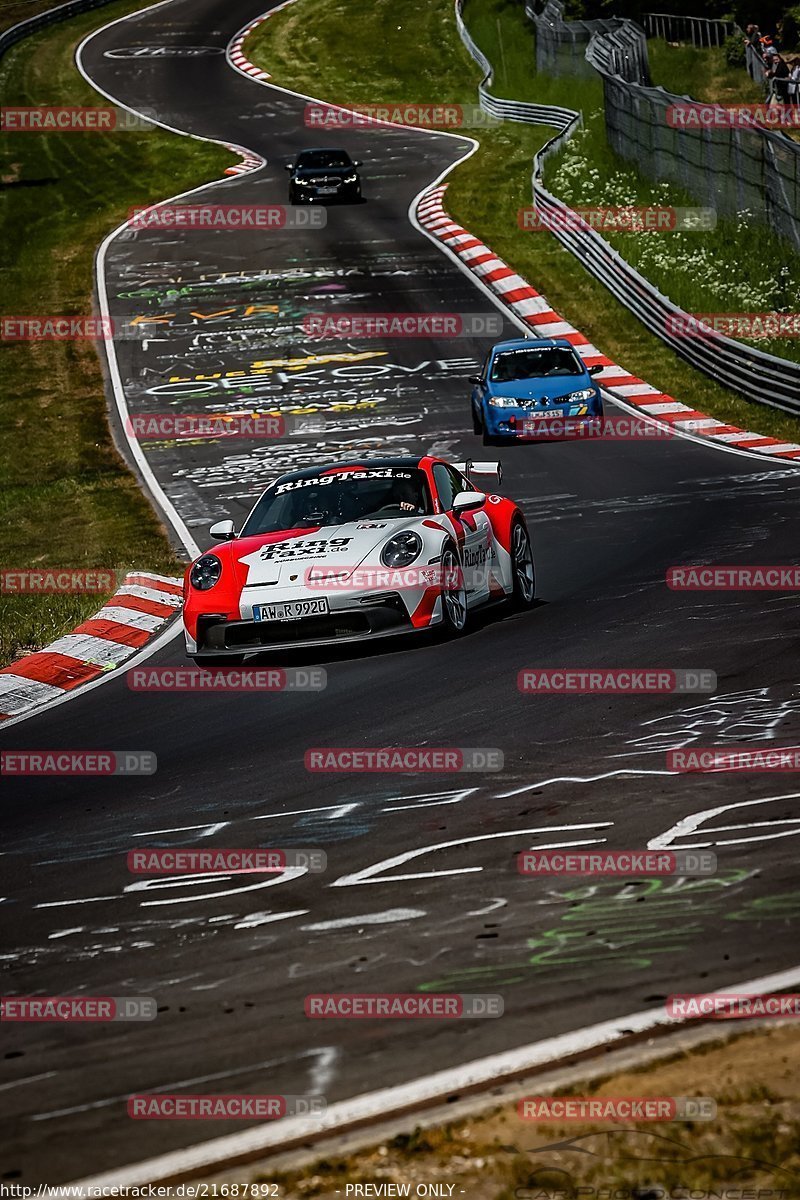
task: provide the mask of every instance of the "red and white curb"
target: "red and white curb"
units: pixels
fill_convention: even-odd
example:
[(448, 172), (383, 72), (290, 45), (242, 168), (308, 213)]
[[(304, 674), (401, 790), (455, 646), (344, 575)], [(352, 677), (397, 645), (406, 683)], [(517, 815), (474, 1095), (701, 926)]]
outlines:
[(438, 185), (424, 193), (417, 203), (416, 216), (421, 226), (444, 244), (539, 337), (561, 337), (572, 343), (587, 366), (600, 364), (603, 370), (595, 377), (603, 388), (649, 416), (697, 437), (781, 459), (800, 459), (800, 444), (782, 441), (727, 424), (678, 401), (630, 373), (607, 357), (582, 334), (552, 309), (548, 301), (502, 261), (483, 243), (454, 221), (444, 209), (443, 200), (447, 185)]
[(284, 0), (284, 2), (260, 16), (237, 33), (228, 46), (228, 61), (242, 73), (258, 80), (266, 80), (271, 78), (270, 74), (253, 63), (244, 53), (243, 46), (248, 36), (265, 21), (275, 13), (288, 6), (294, 0)]
[(182, 603), (182, 584), (180, 580), (145, 572), (134, 572), (126, 575), (123, 584), (99, 611), (69, 634), (60, 638), (41, 651), (29, 655), (0, 670), (0, 721), (19, 716), (50, 702), (116, 668), (146, 645), (178, 611)]
[(229, 150), (240, 155), (243, 160), (239, 163), (225, 169), (224, 174), (234, 176), (246, 174), (259, 169), (266, 165), (266, 159), (258, 155), (253, 152), (229, 143), (223, 143)]

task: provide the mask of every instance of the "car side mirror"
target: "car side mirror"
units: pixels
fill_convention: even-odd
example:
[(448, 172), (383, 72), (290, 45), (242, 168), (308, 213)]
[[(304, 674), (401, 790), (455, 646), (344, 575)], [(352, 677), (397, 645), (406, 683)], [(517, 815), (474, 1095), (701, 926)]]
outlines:
[(363, 165), (361, 160), (356, 160), (352, 162), (353, 167), (357, 168)]
[(292, 164), (287, 164), (283, 167), (286, 171), (290, 171), (294, 170), (294, 165)]
[(232, 540), (235, 536), (235, 529), (234, 522), (229, 519), (218, 522), (211, 526), (209, 532), (211, 537), (218, 541)]
[(602, 372), (604, 368), (602, 364), (594, 364), (588, 368), (588, 373), (590, 376), (594, 376)]
[(464, 491), (455, 496), (452, 503), (452, 511), (456, 514), (466, 512), (481, 507), (485, 503), (487, 498), (485, 493), (474, 491)]
[(481, 384), (483, 381), (482, 376), (478, 375), (470, 376), (468, 381), (473, 384)]

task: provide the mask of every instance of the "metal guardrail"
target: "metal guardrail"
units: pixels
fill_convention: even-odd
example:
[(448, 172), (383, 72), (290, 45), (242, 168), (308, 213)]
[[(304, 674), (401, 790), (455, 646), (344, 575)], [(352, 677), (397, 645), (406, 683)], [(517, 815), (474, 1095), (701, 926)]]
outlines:
[[(590, 225), (566, 217), (572, 210), (545, 188), (542, 180), (545, 161), (560, 151), (582, 122), (582, 113), (560, 107), (556, 111), (560, 129), (533, 158), (532, 188), (534, 203), (546, 217), (554, 214), (552, 233), (611, 293), (651, 331), (694, 367), (723, 385), (767, 406), (800, 415), (800, 363), (774, 356), (719, 334), (700, 338), (680, 337), (670, 331), (669, 318), (690, 319), (690, 315), (674, 304), (637, 271)], [(461, 11), (463, 0), (455, 0), (457, 26), (463, 42), (485, 73), (481, 88), (491, 84), (492, 68), (489, 61), (472, 40), (463, 22)], [(555, 124), (553, 119), (546, 120), (540, 115), (546, 106), (500, 101), (501, 105), (517, 108), (517, 115), (504, 118), (535, 124)], [(596, 33), (592, 37), (599, 39), (604, 34)]]
[(683, 15), (655, 13), (643, 13), (642, 17), (647, 37), (659, 37), (672, 42), (691, 41), (692, 45), (699, 48), (720, 47), (728, 37), (738, 33), (743, 36), (743, 32), (735, 20), (713, 19)]
[(488, 59), (472, 39), (464, 23), (462, 13), (464, 0), (455, 0), (455, 12), (457, 28), (462, 42), (474, 60), (484, 72), (484, 76), (478, 87), (479, 101), (482, 110), (496, 119), (552, 126), (560, 130), (564, 130), (573, 124), (577, 116), (581, 121), (581, 116), (572, 110), (559, 107), (504, 99), (493, 96), (489, 90), (493, 81), (493, 68)]
[(101, 7), (112, 0), (67, 0), (67, 2), (15, 24), (0, 34), (0, 59), (14, 45), (29, 35), (49, 26), (89, 10)]

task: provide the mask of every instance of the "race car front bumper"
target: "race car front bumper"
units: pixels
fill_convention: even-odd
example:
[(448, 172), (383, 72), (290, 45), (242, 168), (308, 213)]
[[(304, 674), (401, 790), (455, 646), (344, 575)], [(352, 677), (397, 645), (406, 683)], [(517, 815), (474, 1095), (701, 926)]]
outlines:
[(208, 656), (343, 643), (417, 631), (401, 598), (397, 593), (386, 593), (381, 596), (351, 602), (347, 607), (333, 608), (328, 613), (286, 621), (258, 622), (253, 620), (229, 619), (220, 615), (210, 614), (198, 616), (195, 649), (189, 648), (189, 652)]

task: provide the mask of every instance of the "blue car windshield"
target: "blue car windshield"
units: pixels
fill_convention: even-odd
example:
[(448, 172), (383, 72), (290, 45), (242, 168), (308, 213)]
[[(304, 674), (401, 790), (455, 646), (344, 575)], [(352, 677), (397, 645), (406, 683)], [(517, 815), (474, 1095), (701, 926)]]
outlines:
[(503, 383), (554, 376), (572, 376), (584, 373), (583, 365), (570, 350), (563, 347), (544, 347), (500, 352), (494, 357), (491, 370), (490, 381)]

